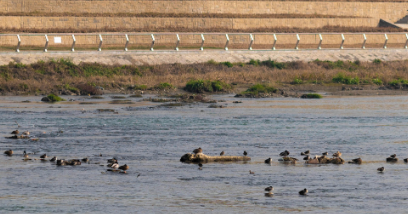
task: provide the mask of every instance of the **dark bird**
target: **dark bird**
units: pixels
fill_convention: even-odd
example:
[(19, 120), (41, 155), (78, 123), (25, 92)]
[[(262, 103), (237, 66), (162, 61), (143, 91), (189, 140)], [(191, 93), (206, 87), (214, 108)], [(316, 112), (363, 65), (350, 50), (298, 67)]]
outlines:
[(323, 156), (327, 156), (328, 154), (328, 152), (326, 152), (322, 153)]
[(269, 158), (265, 160), (265, 163), (270, 164), (272, 162), (272, 158)]
[(220, 154), (220, 156), (223, 156), (225, 153), (223, 150)]
[(396, 158), (396, 154), (392, 154), (394, 155), (390, 155), (391, 158)]
[(203, 167), (203, 164), (201, 163), (198, 164), (199, 167)]
[(28, 158), (29, 157), (25, 150), (24, 149), (23, 156), (24, 158)]
[(13, 131), (10, 133), (16, 135), (19, 134), (19, 131), (17, 130)]
[(13, 152), (12, 150), (8, 150), (3, 153), (9, 156), (10, 156), (14, 153)]
[(255, 174), (255, 172), (250, 170), (249, 171), (250, 174)]
[(309, 155), (310, 154), (310, 150), (308, 150), (304, 152), (301, 152), (301, 155)]
[(268, 186), (270, 187), (265, 188), (265, 191), (269, 191), (267, 192), (273, 191), (274, 188), (272, 186)]
[(125, 165), (119, 167), (119, 169), (125, 171), (129, 169), (129, 165), (128, 167), (125, 163)]
[(109, 159), (108, 158), (107, 163), (118, 163), (117, 159), (115, 158), (111, 158), (113, 159)]
[(356, 159), (351, 160), (353, 161), (349, 161), (349, 163), (357, 164), (361, 164), (362, 163), (362, 159), (360, 158), (356, 158)]
[(39, 157), (41, 158), (47, 158), (47, 156), (48, 155), (44, 154)]
[(88, 158), (84, 158), (80, 161), (84, 162), (88, 162), (90, 160)]
[(299, 194), (301, 195), (305, 195), (309, 192), (308, 191), (305, 187), (305, 189), (300, 191)]
[(289, 151), (285, 150), (285, 151), (280, 153), (279, 155), (282, 156), (287, 156), (291, 153)]
[(244, 156), (247, 156), (248, 153), (245, 151), (243, 153)]
[(307, 156), (303, 158), (303, 160), (307, 160), (311, 159), (310, 156)]
[(385, 168), (383, 167), (381, 167), (376, 170), (379, 172), (384, 172)]
[(54, 162), (57, 161), (57, 157), (55, 155), (54, 157), (49, 160), (52, 161)]
[(136, 176), (139, 177), (141, 174), (140, 173)]
[(198, 149), (194, 149), (193, 152), (195, 154), (202, 153), (203, 151), (200, 146)]
[(404, 161), (406, 164), (408, 162), (408, 158), (405, 158)]

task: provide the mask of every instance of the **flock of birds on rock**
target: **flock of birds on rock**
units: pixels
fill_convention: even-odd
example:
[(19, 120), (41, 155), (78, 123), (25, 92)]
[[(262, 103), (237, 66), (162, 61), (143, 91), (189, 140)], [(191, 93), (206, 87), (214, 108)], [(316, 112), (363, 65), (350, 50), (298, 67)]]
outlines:
[[(311, 160), (310, 155), (310, 150), (308, 150), (304, 152), (299, 153), (303, 156), (306, 156), (302, 159), (304, 160)], [(274, 188), (271, 186), (265, 188), (265, 192), (266, 190), (265, 196), (273, 196), (273, 192), (272, 192)], [(390, 155), (390, 157), (386, 158), (387, 163), (388, 162), (397, 162), (398, 160), (395, 153), (394, 155)], [(348, 163), (353, 164), (362, 164), (362, 161), (363, 162), (361, 158), (355, 158), (348, 162)], [(287, 149), (279, 154), (279, 156), (285, 157), (289, 156), (290, 153)], [(316, 155), (313, 159), (317, 159), (322, 158), (328, 156), (328, 152), (324, 152), (321, 156)], [(340, 158), (343, 154), (339, 151), (333, 153), (332, 157)], [(200, 146), (199, 148), (193, 150), (193, 154), (203, 153), (203, 150)], [(300, 191), (299, 190), (299, 195), (307, 195), (308, 193), (308, 189), (304, 189)], [(268, 164), (272, 163), (272, 158), (267, 158), (264, 162)], [(384, 167), (381, 167), (376, 170), (380, 173), (383, 173), (385, 169)], [(202, 170), (203, 165), (199, 162), (199, 170)], [(244, 151), (242, 155), (247, 156), (248, 155), (247, 151)], [(403, 162), (408, 163), (408, 158), (405, 158)], [(223, 150), (220, 154), (222, 157), (225, 153)], [(255, 172), (250, 170), (249, 171), (250, 174), (255, 174)], [(294, 158), (290, 158), (296, 161), (298, 161), (298, 159)]]
[[(73, 159), (67, 160), (63, 159), (59, 159), (55, 156), (47, 161), (48, 156), (44, 154), (39, 157), (40, 162), (41, 161), (46, 161), (56, 162), (56, 166), (73, 165), (71, 166), (77, 165), (81, 165), (83, 161), (84, 162), (86, 163), (90, 163), (90, 161), (88, 158), (78, 159)], [(122, 173), (128, 173), (126, 172), (129, 168), (130, 167), (126, 164), (119, 166), (118, 161), (116, 158), (112, 158), (107, 160), (108, 165), (106, 165), (112, 169), (107, 169), (107, 171), (112, 171)], [(27, 161), (32, 160), (29, 156), (30, 155), (35, 155), (35, 153), (27, 153), (24, 149), (23, 156), (24, 157), (23, 161)], [(12, 156), (14, 154), (13, 150), (5, 150), (4, 154), (8, 156)], [(11, 132), (12, 135), (13, 133), (16, 137), (20, 132), (17, 130)], [(26, 131), (21, 134), (28, 136), (30, 132)], [(39, 159), (34, 158), (34, 160), (38, 160)], [(102, 157), (102, 154), (98, 155)], [(139, 174), (137, 177), (141, 176)]]

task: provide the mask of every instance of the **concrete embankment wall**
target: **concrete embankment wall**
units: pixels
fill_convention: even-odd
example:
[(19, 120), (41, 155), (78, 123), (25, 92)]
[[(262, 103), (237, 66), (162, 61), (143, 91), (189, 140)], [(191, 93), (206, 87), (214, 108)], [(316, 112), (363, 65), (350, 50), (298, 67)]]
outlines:
[(167, 64), (179, 63), (183, 64), (202, 63), (212, 60), (218, 61), (241, 62), (247, 62), (251, 59), (267, 60), (270, 59), (281, 62), (292, 61), (312, 61), (316, 59), (336, 61), (337, 60), (349, 60), (372, 61), (375, 59), (380, 59), (384, 61), (404, 60), (408, 60), (408, 50), (404, 49), (396, 50), (375, 50), (321, 50), (277, 51), (181, 51), (177, 52), (173, 51), (151, 52), (117, 52), (113, 51), (109, 52), (77, 52), (73, 53), (67, 52), (52, 52), (44, 53), (40, 52), (0, 53), (0, 65), (5, 65), (11, 62), (17, 62), (27, 64), (36, 62), (40, 60), (46, 61), (52, 59), (58, 59), (63, 58), (72, 60), (75, 63), (85, 62), (111, 64), (144, 65)]
[[(121, 34), (112, 34), (106, 35), (102, 34), (103, 42), (102, 49), (109, 48), (116, 48), (116, 50), (120, 50), (125, 47), (126, 41), (125, 33)], [(75, 34), (76, 43), (75, 48), (98, 48), (100, 41), (98, 34)], [(24, 34), (20, 35), (21, 41), (21, 49), (32, 47), (42, 48), (45, 44), (45, 38), (44, 34)], [(49, 43), (49, 48), (54, 48), (64, 50), (69, 50), (73, 42), (72, 35), (48, 35)], [(149, 48), (152, 41), (150, 34), (129, 34), (129, 49)], [(249, 34), (229, 34), (229, 48), (248, 49), (250, 42)], [(254, 39), (253, 48), (258, 49), (271, 49), (274, 43), (274, 39), (273, 34), (253, 34)], [(297, 41), (296, 34), (277, 34), (276, 48), (281, 49), (290, 49), (294, 48)], [(226, 43), (226, 38), (225, 34), (204, 34), (205, 39), (204, 48), (212, 48), (214, 47), (223, 48)], [(180, 34), (180, 47), (194, 48), (198, 49), (202, 42), (200, 34)], [(155, 34), (155, 47), (161, 47), (174, 48), (177, 40), (176, 34), (169, 34), (165, 35)], [(319, 34), (300, 34), (299, 48), (317, 48), (320, 41)], [(322, 34), (323, 39), (322, 44), (322, 48), (339, 48), (342, 41), (341, 34)], [(388, 33), (388, 47), (397, 48), (403, 48), (407, 40), (405, 33)], [(344, 34), (345, 37), (344, 48), (361, 48), (364, 39), (363, 34)], [(366, 34), (366, 47), (371, 48), (382, 48), (385, 41), (385, 34)], [(0, 51), (5, 47), (12, 48), (17, 46), (18, 41), (16, 35), (0, 35)], [(54, 37), (61, 37), (61, 43), (55, 43)]]

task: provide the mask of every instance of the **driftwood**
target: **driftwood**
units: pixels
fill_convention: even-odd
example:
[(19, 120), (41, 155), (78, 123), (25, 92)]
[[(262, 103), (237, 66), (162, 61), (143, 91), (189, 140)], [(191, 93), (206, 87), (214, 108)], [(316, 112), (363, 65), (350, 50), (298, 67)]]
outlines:
[(10, 137), (6, 137), (4, 138), (11, 139), (29, 139), (29, 136), (24, 135), (20, 135), (20, 136), (15, 135)]
[(183, 155), (180, 160), (181, 162), (185, 162), (189, 163), (190, 162), (195, 163), (214, 162), (221, 162), (240, 161), (250, 161), (251, 159), (250, 157), (246, 156), (210, 156), (200, 153), (196, 154), (192, 154), (188, 153), (184, 155)]

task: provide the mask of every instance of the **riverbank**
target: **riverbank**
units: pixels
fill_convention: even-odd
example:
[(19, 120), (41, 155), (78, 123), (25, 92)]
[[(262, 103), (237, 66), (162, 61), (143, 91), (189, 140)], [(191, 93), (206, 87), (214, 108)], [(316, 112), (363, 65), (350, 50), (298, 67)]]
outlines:
[[(94, 95), (114, 93), (131, 94), (139, 94), (146, 93), (164, 95), (188, 93), (203, 93), (207, 94), (218, 93), (241, 93), (256, 84), (260, 84), (277, 89), (272, 96), (281, 96), (300, 97), (303, 92), (315, 92), (330, 95), (352, 96), (357, 95), (385, 95), (404, 94), (408, 89), (408, 61), (395, 61), (389, 62), (376, 59), (371, 62), (351, 61), (326, 61), (316, 60), (308, 62), (297, 61), (287, 62), (278, 62), (271, 60), (252, 60), (245, 62), (234, 63), (230, 62), (217, 62), (211, 59), (205, 63), (198, 63), (186, 65), (178, 64), (146, 65), (139, 66), (131, 65), (110, 65), (95, 63), (82, 63), (76, 64), (67, 59), (58, 60), (40, 61), (31, 64), (11, 63), (0, 67), (0, 94), (5, 95), (43, 95), (51, 93), (62, 95)], [(185, 88), (189, 82), (190, 86)]]

